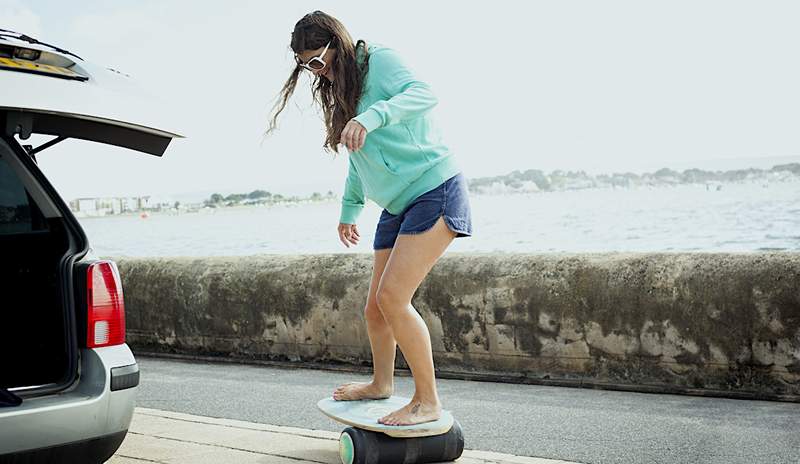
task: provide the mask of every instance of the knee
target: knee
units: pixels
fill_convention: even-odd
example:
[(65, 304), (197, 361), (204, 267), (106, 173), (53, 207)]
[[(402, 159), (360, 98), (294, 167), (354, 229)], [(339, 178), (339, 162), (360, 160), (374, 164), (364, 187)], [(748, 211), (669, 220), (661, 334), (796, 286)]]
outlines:
[(392, 309), (402, 305), (401, 298), (399, 292), (390, 285), (385, 285), (381, 284), (378, 288), (376, 294), (376, 300), (377, 306), (383, 315), (388, 317), (391, 313)]
[(384, 323), (384, 319), (382, 314), (378, 306), (376, 301), (374, 299), (367, 302), (364, 311), (365, 319), (370, 323)]

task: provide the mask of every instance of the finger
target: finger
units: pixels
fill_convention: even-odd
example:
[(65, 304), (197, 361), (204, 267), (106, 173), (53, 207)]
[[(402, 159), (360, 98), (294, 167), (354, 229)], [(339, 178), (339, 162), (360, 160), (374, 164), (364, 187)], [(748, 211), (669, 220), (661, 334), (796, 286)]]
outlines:
[(351, 150), (351, 151), (355, 151), (357, 148), (355, 143), (356, 139), (355, 129), (351, 123), (347, 125), (351, 128), (348, 132), (348, 143)]
[(358, 145), (359, 137), (359, 130), (360, 126), (356, 123), (352, 121), (351, 120), (349, 124), (350, 124), (352, 128), (351, 131), (351, 142), (354, 149), (355, 150), (357, 150), (361, 147)]
[(353, 232), (356, 237), (360, 238), (360, 234), (356, 228), (354, 226), (353, 228)]
[(358, 128), (357, 135), (356, 133), (358, 147), (359, 149), (364, 146), (365, 138), (367, 133), (365, 129), (363, 127), (359, 125)]
[(358, 148), (360, 149), (364, 145), (365, 139), (367, 133), (366, 130), (362, 129), (359, 132)]
[(340, 231), (339, 236), (340, 240), (345, 246), (349, 248), (349, 244), (346, 241), (344, 236)]
[(348, 139), (349, 129), (346, 125), (342, 132), (340, 140), (349, 150)]
[(357, 138), (357, 129), (354, 124), (351, 124), (351, 129), (349, 133), (350, 141), (351, 146), (354, 151), (358, 149), (357, 144), (356, 146)]
[(350, 128), (347, 124), (343, 129), (342, 132), (341, 137), (341, 141), (349, 150), (348, 140), (348, 136)]
[(349, 230), (345, 232), (345, 238), (346, 238), (348, 242), (352, 242), (352, 236)]

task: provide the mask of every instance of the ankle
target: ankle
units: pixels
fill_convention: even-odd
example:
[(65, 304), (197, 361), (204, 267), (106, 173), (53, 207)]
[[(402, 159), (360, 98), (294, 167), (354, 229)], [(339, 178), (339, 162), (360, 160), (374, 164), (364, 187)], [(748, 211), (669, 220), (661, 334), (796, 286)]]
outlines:
[(393, 389), (393, 381), (391, 380), (387, 381), (375, 379), (373, 379), (372, 384), (375, 387), (380, 390), (385, 391), (392, 391)]
[(435, 392), (431, 394), (421, 394), (415, 393), (411, 401), (417, 401), (421, 403), (426, 406), (435, 407), (441, 407), (440, 401), (437, 394)]

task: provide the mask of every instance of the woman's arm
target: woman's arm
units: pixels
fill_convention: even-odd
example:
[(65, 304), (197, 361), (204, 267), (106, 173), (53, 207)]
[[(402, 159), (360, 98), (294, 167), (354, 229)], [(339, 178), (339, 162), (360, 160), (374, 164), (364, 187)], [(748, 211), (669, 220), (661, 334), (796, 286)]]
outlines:
[(362, 113), (353, 118), (357, 121), (369, 132), (378, 128), (417, 118), (431, 110), (438, 102), (429, 85), (417, 79), (412, 70), (408, 68), (396, 52), (391, 49), (384, 49), (370, 56), (369, 60), (370, 74), (374, 73), (377, 78), (379, 89), (386, 95), (391, 97), (387, 100), (381, 100), (374, 103)]
[(340, 223), (347, 224), (355, 224), (358, 217), (363, 209), (365, 202), (365, 197), (362, 184), (351, 158), (349, 162), (349, 169), (347, 178), (345, 184), (342, 200), (342, 205), (340, 219)]

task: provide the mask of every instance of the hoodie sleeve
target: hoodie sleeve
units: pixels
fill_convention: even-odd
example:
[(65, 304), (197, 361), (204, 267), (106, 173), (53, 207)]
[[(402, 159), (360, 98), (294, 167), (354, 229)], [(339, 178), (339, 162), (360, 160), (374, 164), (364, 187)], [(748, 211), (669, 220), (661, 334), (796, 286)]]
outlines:
[(376, 80), (376, 84), (383, 94), (391, 96), (386, 100), (380, 100), (374, 103), (363, 112), (353, 118), (364, 126), (368, 133), (378, 128), (404, 121), (416, 119), (431, 110), (438, 102), (429, 85), (417, 79), (414, 73), (403, 61), (393, 49), (385, 48), (369, 56), (369, 73)]
[(351, 158), (349, 162), (349, 168), (342, 198), (342, 205), (340, 219), (340, 223), (345, 224), (355, 224), (358, 217), (363, 209), (365, 201), (365, 197), (362, 184), (355, 167)]

